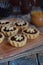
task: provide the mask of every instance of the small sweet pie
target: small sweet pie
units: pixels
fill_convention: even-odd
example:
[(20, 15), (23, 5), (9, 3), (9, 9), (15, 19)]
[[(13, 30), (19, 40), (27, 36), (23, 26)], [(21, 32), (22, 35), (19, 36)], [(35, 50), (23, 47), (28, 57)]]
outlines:
[(2, 43), (4, 39), (4, 35), (0, 32), (0, 45)]
[(25, 45), (27, 41), (27, 37), (25, 35), (21, 34), (17, 34), (17, 35), (14, 36), (14, 35), (10, 37), (9, 38), (10, 44), (13, 46), (17, 47), (21, 47)]
[(12, 23), (7, 20), (0, 20), (0, 27), (5, 26), (7, 26), (12, 25), (10, 24)]
[(28, 27), (29, 25), (29, 23), (28, 22), (21, 19), (19, 19), (16, 23), (15, 21), (15, 26), (16, 26), (23, 29), (24, 28)]
[(3, 28), (2, 26), (1, 32), (3, 32), (5, 36), (10, 36), (14, 34), (15, 36), (18, 32), (18, 28), (16, 27), (8, 26), (4, 26)]
[(27, 28), (23, 30), (23, 32), (27, 37), (29, 39), (34, 39), (38, 37), (40, 32), (35, 28)]

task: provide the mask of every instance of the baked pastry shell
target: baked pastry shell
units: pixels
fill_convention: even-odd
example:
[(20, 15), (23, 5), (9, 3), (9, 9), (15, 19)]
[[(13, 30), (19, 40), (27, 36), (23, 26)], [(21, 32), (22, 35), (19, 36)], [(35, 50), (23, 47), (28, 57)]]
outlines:
[(11, 38), (13, 36), (9, 37), (9, 39), (8, 40), (11, 46), (19, 47), (23, 47), (26, 43), (27, 42), (27, 38), (24, 34), (23, 37), (24, 35), (24, 40), (20, 42), (16, 41), (12, 41)]
[[(14, 25), (20, 30), (21, 30), (25, 28), (29, 27), (29, 23), (27, 22), (26, 21), (26, 25), (18, 26)], [(17, 23), (17, 22), (16, 21), (16, 23)]]
[(0, 24), (0, 28), (2, 28), (4, 26), (12, 26), (12, 22), (11, 22), (8, 20), (0, 20), (0, 22), (7, 23), (5, 22), (10, 22), (6, 24)]
[(0, 45), (2, 43), (5, 37), (4, 37), (3, 33), (0, 32), (0, 33), (2, 36), (0, 39)]
[(38, 37), (40, 33), (36, 28), (37, 33), (32, 34), (28, 33), (30, 34), (24, 32), (25, 28), (23, 31), (22, 29), (22, 33), (26, 35), (28, 39), (34, 39)]
[(1, 32), (6, 36), (16, 35), (18, 32), (18, 28), (16, 27), (15, 26), (16, 30), (12, 31), (8, 31), (8, 32), (3, 30), (3, 28), (2, 26)]

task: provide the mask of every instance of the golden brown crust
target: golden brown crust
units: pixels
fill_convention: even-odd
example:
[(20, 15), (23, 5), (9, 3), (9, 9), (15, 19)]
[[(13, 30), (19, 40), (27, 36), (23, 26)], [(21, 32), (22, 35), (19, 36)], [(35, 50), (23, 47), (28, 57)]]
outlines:
[(1, 32), (0, 33), (2, 36), (0, 39), (0, 45), (2, 43), (5, 37), (4, 36)]
[[(15, 36), (18, 32), (18, 28), (16, 27), (11, 26), (7, 27), (9, 26), (6, 26), (2, 27), (1, 32), (3, 32), (5, 36), (10, 36), (14, 34)], [(10, 30), (8, 31), (4, 31), (5, 27), (6, 27), (7, 30)], [(13, 29), (14, 27), (15, 29), (16, 30)]]
[(12, 23), (8, 20), (0, 20), (0, 28), (2, 28), (4, 26), (11, 26)]
[(24, 35), (24, 40), (20, 41), (22, 42), (16, 41), (14, 40), (13, 42), (11, 39), (12, 35), (11, 38), (10, 36), (8, 40), (12, 46), (19, 47), (21, 47), (25, 45), (27, 41), (27, 38), (24, 34), (23, 37)]
[[(29, 23), (27, 21), (24, 21), (24, 20), (20, 19), (15, 22), (15, 26), (18, 27), (19, 29), (24, 29), (24, 28), (29, 27)], [(17, 26), (16, 23), (19, 25)], [(25, 23), (26, 23), (26, 24)], [(25, 24), (25, 25), (24, 24)]]
[[(34, 28), (31, 29), (32, 28), (27, 28), (25, 29), (21, 32), (24, 32), (22, 33), (26, 35), (28, 39), (34, 39), (38, 37), (40, 33), (36, 28), (33, 29)], [(25, 30), (29, 30), (27, 31), (32, 33), (33, 31), (33, 34), (27, 33), (23, 31)], [(34, 29), (37, 31), (38, 32), (34, 33)]]

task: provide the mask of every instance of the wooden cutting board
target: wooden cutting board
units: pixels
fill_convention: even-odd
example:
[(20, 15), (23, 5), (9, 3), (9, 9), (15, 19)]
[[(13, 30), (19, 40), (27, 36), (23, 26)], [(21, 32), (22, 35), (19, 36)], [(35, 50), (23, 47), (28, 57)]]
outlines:
[(0, 59), (2, 59), (7, 58), (20, 53), (31, 49), (40, 45), (43, 45), (43, 34), (42, 34), (36, 39), (32, 40), (28, 40), (26, 45), (23, 47), (19, 48), (13, 47), (8, 43), (7, 39), (4, 40), (2, 44), (0, 44)]

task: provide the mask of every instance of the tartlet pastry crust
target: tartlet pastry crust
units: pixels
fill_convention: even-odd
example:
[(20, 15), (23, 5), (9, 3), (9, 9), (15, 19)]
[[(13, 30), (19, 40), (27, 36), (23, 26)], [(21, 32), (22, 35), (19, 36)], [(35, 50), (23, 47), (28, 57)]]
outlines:
[(2, 28), (4, 26), (10, 26), (12, 23), (8, 20), (0, 20), (0, 28)]
[[(9, 37), (8, 41), (10, 42), (11, 46), (20, 47), (24, 46), (25, 45), (27, 41), (27, 37), (25, 35), (21, 34), (17, 34), (17, 35), (14, 36), (14, 35), (10, 37)], [(16, 40), (14, 39), (15, 40), (10, 39), (13, 37), (17, 39)], [(23, 38), (24, 36), (24, 40)], [(22, 36), (23, 36), (23, 37), (22, 38)], [(19, 41), (18, 42), (18, 40), (19, 40)]]
[(23, 29), (27, 27), (29, 27), (29, 23), (28, 22), (21, 19), (20, 19), (15, 22), (15, 26), (19, 28), (20, 30), (20, 28)]
[(23, 30), (22, 33), (26, 35), (28, 39), (34, 39), (38, 37), (40, 33), (36, 28), (27, 28)]
[(0, 45), (2, 43), (5, 37), (4, 37), (3, 33), (0, 32)]
[(2, 26), (1, 32), (3, 32), (5, 36), (10, 36), (14, 34), (15, 36), (18, 32), (18, 28), (17, 27), (9, 26), (4, 26), (3, 28)]

